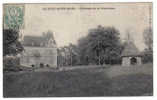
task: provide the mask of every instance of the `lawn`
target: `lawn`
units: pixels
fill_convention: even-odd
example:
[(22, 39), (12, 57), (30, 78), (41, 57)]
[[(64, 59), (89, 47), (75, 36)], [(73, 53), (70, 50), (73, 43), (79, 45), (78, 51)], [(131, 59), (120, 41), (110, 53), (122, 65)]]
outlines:
[(45, 71), (29, 72), (17, 73), (19, 72), (13, 73), (4, 73), (3, 84), (3, 93), (4, 97), (39, 97), (37, 96), (44, 97), (51, 97), (49, 96), (58, 97), (67, 97), (94, 96), (135, 96), (148, 95), (152, 95), (153, 93), (153, 89), (152, 64), (145, 64), (147, 65), (137, 66), (132, 66), (128, 67), (124, 66), (125, 67), (119, 66), (111, 66), (108, 68), (100, 67), (94, 66), (96, 67), (83, 66), (89, 68), (76, 68), (69, 70), (64, 70), (56, 72), (54, 71)]

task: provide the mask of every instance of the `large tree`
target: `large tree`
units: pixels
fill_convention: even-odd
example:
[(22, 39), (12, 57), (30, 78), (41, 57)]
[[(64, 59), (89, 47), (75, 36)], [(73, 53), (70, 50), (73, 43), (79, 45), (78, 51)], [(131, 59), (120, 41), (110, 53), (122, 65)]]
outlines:
[(152, 28), (149, 27), (145, 29), (143, 33), (144, 40), (146, 47), (142, 53), (143, 53), (143, 63), (153, 62), (153, 33)]
[(18, 41), (19, 35), (18, 31), (11, 29), (4, 29), (3, 32), (3, 56), (10, 55), (15, 55), (21, 52), (22, 52), (23, 48), (24, 49), (20, 42)]
[(145, 29), (143, 33), (144, 41), (146, 46), (146, 50), (147, 49), (150, 51), (154, 50), (153, 49), (153, 33), (152, 28), (149, 27)]
[(118, 30), (113, 27), (103, 27), (99, 25), (97, 28), (91, 29), (89, 31), (87, 36), (82, 38), (78, 41), (78, 47), (80, 50), (80, 52), (82, 63), (87, 64), (92, 63), (99, 64), (103, 64), (104, 62), (109, 63), (111, 63), (112, 60), (116, 60), (120, 55), (122, 47), (121, 44), (119, 36), (120, 34)]

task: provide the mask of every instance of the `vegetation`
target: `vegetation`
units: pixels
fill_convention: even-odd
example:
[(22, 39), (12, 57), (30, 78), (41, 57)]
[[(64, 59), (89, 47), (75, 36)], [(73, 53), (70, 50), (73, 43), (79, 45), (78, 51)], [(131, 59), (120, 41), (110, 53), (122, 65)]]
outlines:
[(3, 32), (3, 56), (10, 55), (16, 55), (21, 52), (22, 52), (24, 48), (23, 47), (19, 41), (18, 42), (19, 35), (18, 31), (11, 29), (4, 29)]
[(145, 29), (143, 33), (144, 40), (146, 47), (149, 51), (153, 51), (153, 33), (152, 28), (149, 27)]
[[(104, 69), (104, 67), (100, 67), (86, 68), (86, 66), (82, 67), (82, 69), (76, 69), (56, 72), (50, 71), (42, 72), (44, 71), (38, 72), (8, 73), (4, 73), (4, 97), (35, 97), (44, 96), (48, 97), (53, 96), (57, 97), (70, 96), (133, 96), (148, 95), (152, 95), (153, 89), (153, 82), (152, 71), (148, 71), (153, 69), (152, 68), (152, 64), (147, 65), (130, 67), (125, 67), (125, 69), (121, 68), (121, 66), (114, 66)], [(126, 71), (130, 71), (130, 73), (123, 73)], [(134, 69), (138, 68), (138, 70)]]
[[(16, 55), (24, 50), (22, 45), (19, 40), (19, 32), (23, 25), (24, 16), (23, 11), (23, 7), (19, 9), (14, 7), (12, 8), (9, 7), (6, 11), (4, 18), (5, 26), (10, 29), (3, 29), (3, 61), (4, 65), (3, 84), (3, 93), (4, 97), (47, 97), (54, 96), (52, 97), (83, 96), (132, 96), (149, 95), (153, 95), (153, 64), (152, 66), (153, 58), (153, 33), (151, 28), (144, 29), (143, 36), (146, 47), (143, 52), (143, 62), (147, 63), (151, 62), (150, 64), (146, 64), (130, 66), (129, 67), (118, 65), (111, 65), (114, 64), (120, 64), (121, 60), (120, 56), (126, 44), (121, 42), (120, 37), (120, 32), (114, 27), (105, 27), (100, 25), (92, 29), (88, 29), (88, 34), (78, 40), (78, 45), (70, 44), (61, 48), (57, 48), (58, 52), (57, 62), (59, 66), (68, 66), (66, 67), (59, 67), (55, 68), (49, 67), (48, 63), (45, 68), (43, 63), (39, 62), (42, 56), (39, 51), (34, 51), (32, 55), (36, 64), (40, 66), (40, 68), (38, 68), (32, 63), (32, 67), (24, 66), (20, 66), (20, 58)], [(56, 47), (56, 43), (52, 31), (43, 32), (42, 37), (30, 36), (27, 37), (27, 46)], [(130, 35), (132, 34), (130, 30), (126, 30), (127, 35), (126, 42), (133, 40)], [(35, 40), (37, 42), (31, 42)]]
[(153, 62), (153, 32), (151, 28), (149, 27), (145, 29), (143, 33), (144, 40), (146, 47), (142, 53), (143, 55), (143, 59), (142, 59), (144, 64), (145, 63)]
[(18, 31), (17, 31), (13, 29), (4, 29), (3, 32), (3, 58), (4, 56), (3, 60), (4, 68), (3, 66), (4, 71), (19, 71), (19, 68), (17, 68), (17, 65), (21, 64), (20, 63), (19, 61), (21, 60), (17, 57), (16, 56), (16, 55), (24, 50), (23, 46), (21, 44), (18, 39), (19, 38), (19, 34)]
[[(99, 25), (97, 28), (91, 29), (89, 31), (88, 35), (79, 40), (78, 47), (80, 50), (81, 54), (80, 54), (83, 64), (90, 64), (88, 63), (96, 64), (100, 64), (98, 65), (105, 63), (103, 62), (111, 64), (111, 61), (115, 60), (120, 57), (121, 52), (122, 48), (121, 42), (120, 41), (119, 34), (120, 34), (118, 30), (113, 27), (103, 27)], [(86, 61), (85, 63), (83, 62)]]
[[(45, 97), (53, 96), (57, 97), (70, 96), (131, 96), (148, 95), (152, 95), (153, 89), (152, 64), (145, 64), (140, 66), (136, 66), (130, 67), (114, 65), (110, 66), (112, 64), (120, 64), (120, 56), (122, 51), (125, 44), (126, 43), (122, 44), (119, 37), (119, 31), (113, 27), (105, 27), (99, 26), (96, 28), (89, 30), (88, 35), (78, 40), (78, 45), (71, 44), (58, 49), (58, 66), (67, 66), (67, 69), (70, 65), (72, 67), (76, 65), (76, 69), (67, 70), (61, 70), (63, 71), (56, 70), (56, 73), (54, 70), (44, 71), (38, 71), (34, 68), (30, 68), (18, 66), (11, 68), (9, 73), (5, 72), (3, 78), (4, 85), (3, 87), (4, 97), (30, 97), (47, 96)], [(16, 55), (24, 49), (18, 40), (18, 32), (8, 29), (10, 30), (4, 30), (4, 49), (3, 47), (4, 56), (9, 55)], [(143, 61), (151, 62), (152, 55), (152, 48), (148, 45), (144, 52), (144, 57)], [(52, 32), (48, 31), (47, 33), (43, 33), (44, 37), (49, 40)], [(34, 55), (36, 59), (40, 59), (40, 55), (37, 51)], [(78, 69), (77, 70), (78, 65), (83, 65)], [(93, 68), (89, 68), (91, 65), (88, 64), (92, 64)], [(110, 64), (108, 65), (104, 65), (101, 67), (102, 64)], [(13, 63), (16, 61), (12, 61)], [(146, 55), (149, 54), (150, 56)]]
[(79, 53), (78, 55), (79, 50), (77, 46), (72, 44), (68, 45), (70, 46), (65, 46), (58, 49), (58, 65), (61, 66), (70, 66), (79, 65)]
[[(87, 36), (83, 37), (78, 40), (78, 45), (75, 45), (71, 44), (68, 46), (64, 47), (59, 50), (59, 52), (66, 54), (66, 57), (58, 57), (61, 58), (57, 60), (63, 59), (67, 59), (67, 60), (67, 61), (65, 60), (68, 64), (62, 64), (65, 65), (86, 65), (90, 64), (101, 65), (105, 63), (106, 64), (115, 64), (120, 63), (120, 56), (122, 49), (122, 43), (120, 42), (119, 31), (113, 27), (104, 27), (100, 25), (96, 28), (92, 29), (90, 29)], [(61, 53), (59, 53), (59, 56), (61, 56)], [(71, 63), (68, 63), (68, 62), (69, 61)]]

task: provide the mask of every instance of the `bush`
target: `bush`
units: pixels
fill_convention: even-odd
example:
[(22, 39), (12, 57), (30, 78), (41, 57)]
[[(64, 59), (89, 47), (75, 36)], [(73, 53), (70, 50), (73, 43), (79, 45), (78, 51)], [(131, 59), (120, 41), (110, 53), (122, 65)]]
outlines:
[(22, 70), (19, 68), (20, 62), (20, 58), (12, 56), (8, 56), (3, 58), (3, 62), (4, 66), (3, 67), (4, 71), (18, 71)]
[(153, 61), (153, 54), (144, 54), (142, 58), (142, 62), (145, 63), (152, 63)]

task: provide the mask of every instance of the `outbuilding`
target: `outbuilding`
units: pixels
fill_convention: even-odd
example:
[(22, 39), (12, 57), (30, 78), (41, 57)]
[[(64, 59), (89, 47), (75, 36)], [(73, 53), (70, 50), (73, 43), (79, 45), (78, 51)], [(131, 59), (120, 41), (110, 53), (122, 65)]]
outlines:
[(141, 65), (142, 63), (141, 59), (141, 55), (138, 49), (133, 42), (129, 41), (131, 42), (128, 42), (126, 43), (123, 51), (121, 56), (122, 58), (122, 66), (126, 66), (137, 65)]

